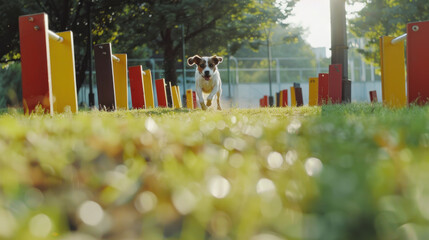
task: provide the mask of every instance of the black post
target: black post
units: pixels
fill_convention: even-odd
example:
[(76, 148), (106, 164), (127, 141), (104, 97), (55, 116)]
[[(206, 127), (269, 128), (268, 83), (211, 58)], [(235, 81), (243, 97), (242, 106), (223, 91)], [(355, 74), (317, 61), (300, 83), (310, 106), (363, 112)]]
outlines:
[(272, 87), (271, 70), (271, 65), (272, 57), (271, 53), (270, 38), (270, 32), (268, 32), (267, 35), (267, 39), (268, 57), (268, 72), (269, 80), (269, 106), (272, 107), (274, 106), (274, 99), (272, 93)]
[(89, 58), (88, 62), (89, 74), (89, 89), (90, 91), (88, 96), (89, 100), (89, 106), (92, 107), (95, 105), (95, 99), (93, 91), (92, 80), (92, 50), (93, 52), (92, 43), (92, 30), (91, 11), (91, 1), (89, 0), (87, 2), (87, 6), (88, 30), (88, 42)]
[(182, 96), (183, 101), (182, 102), (186, 104), (186, 89), (186, 61), (187, 61), (185, 57), (185, 35), (184, 24), (182, 24), (182, 60), (183, 66), (182, 64), (183, 78), (183, 98)]
[(332, 50), (331, 64), (342, 64), (342, 102), (347, 103), (351, 103), (351, 83), (348, 79), (348, 55), (347, 34), (346, 21), (345, 0), (330, 0), (331, 26), (331, 52)]

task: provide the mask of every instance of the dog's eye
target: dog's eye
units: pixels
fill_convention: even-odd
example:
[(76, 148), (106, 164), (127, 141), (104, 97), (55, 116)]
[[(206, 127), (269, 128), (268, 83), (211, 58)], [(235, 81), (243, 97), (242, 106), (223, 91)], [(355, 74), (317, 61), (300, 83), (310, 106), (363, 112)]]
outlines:
[(206, 66), (203, 64), (201, 64), (200, 67), (203, 68)]
[(213, 64), (209, 64), (210, 69), (211, 68), (215, 66)]

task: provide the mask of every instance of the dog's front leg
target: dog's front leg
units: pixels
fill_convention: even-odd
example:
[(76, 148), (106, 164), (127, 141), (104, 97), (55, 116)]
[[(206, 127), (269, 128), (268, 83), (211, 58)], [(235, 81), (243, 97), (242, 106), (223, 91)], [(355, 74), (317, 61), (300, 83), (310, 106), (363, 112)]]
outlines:
[(199, 101), (202, 109), (205, 110), (207, 109), (207, 107), (204, 102), (203, 94), (202, 93), (202, 89), (200, 87), (196, 87), (196, 92), (198, 96)]
[(219, 89), (218, 85), (215, 85), (215, 86), (207, 98), (207, 106), (211, 106), (213, 97), (215, 96)]

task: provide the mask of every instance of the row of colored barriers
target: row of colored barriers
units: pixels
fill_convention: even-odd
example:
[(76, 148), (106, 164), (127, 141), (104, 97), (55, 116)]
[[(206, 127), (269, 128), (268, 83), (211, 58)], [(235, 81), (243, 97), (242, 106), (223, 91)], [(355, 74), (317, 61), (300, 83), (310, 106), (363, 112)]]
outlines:
[[(73, 37), (72, 31), (55, 33), (48, 29), (48, 16), (44, 13), (21, 16), (19, 18), (23, 98), (24, 113), (33, 113), (40, 105), (44, 112), (59, 113), (66, 111), (78, 112)], [(128, 109), (128, 75), (130, 88), (132, 105), (133, 109), (155, 108), (152, 76), (150, 70), (143, 70), (142, 65), (127, 67), (127, 54), (113, 54), (111, 43), (94, 45), (94, 53), (98, 102), (99, 109), (107, 110)], [(172, 107), (181, 109), (182, 105), (179, 86), (167, 86), (164, 79), (156, 79), (155, 84), (158, 107), (168, 107), (168, 102), (172, 102)], [(187, 89), (187, 108), (198, 108), (195, 92)], [(167, 100), (168, 96), (172, 98)]]
[(429, 36), (429, 20), (422, 22), (407, 23), (407, 33), (395, 38), (390, 36), (384, 36), (380, 38), (380, 59), (382, 82), (382, 98), (384, 105), (392, 107), (402, 107), (411, 104), (423, 105), (429, 103), (429, 71), (427, 71), (429, 64), (429, 46), (428, 42)]
[[(314, 78), (309, 78), (309, 83), (308, 106), (314, 106), (326, 104), (336, 104), (342, 102), (342, 64), (333, 64), (329, 66), (329, 73), (319, 73), (318, 77)], [(303, 98), (302, 89), (299, 83), (294, 83), (290, 88), (290, 92), (291, 106), (299, 107), (304, 105), (303, 102)], [(287, 101), (287, 90), (283, 90), (276, 94), (275, 106), (280, 107), (284, 107), (288, 106)], [(264, 97), (260, 99), (260, 107), (268, 107), (268, 96), (264, 96)]]

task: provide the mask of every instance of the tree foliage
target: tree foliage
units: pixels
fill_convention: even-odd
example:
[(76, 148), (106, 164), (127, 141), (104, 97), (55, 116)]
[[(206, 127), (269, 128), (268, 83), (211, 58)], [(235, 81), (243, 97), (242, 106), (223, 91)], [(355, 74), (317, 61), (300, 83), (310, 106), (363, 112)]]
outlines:
[(132, 36), (138, 36), (138, 41), (131, 42), (136, 47), (145, 44), (164, 58), (164, 67), (166, 80), (176, 84), (177, 77), (176, 72), (181, 55), (182, 45), (182, 26), (184, 30), (184, 36), (188, 55), (199, 54), (203, 55), (235, 53), (243, 44), (263, 37), (262, 29), (283, 20), (289, 15), (296, 0), (283, 1), (283, 4), (278, 4), (273, 0), (258, 1), (254, 0), (239, 0), (235, 1), (223, 0), (211, 1), (179, 0), (162, 1), (158, 0), (146, 1), (135, 0), (132, 4), (129, 4), (125, 10), (125, 20), (128, 31), (119, 31), (118, 40), (125, 41)]
[[(88, 7), (90, 6), (92, 26), (92, 44), (112, 42), (114, 51), (128, 53), (133, 57), (137, 57), (135, 53), (150, 52), (152, 56), (162, 56), (165, 60), (162, 67), (165, 71), (166, 80), (176, 84), (177, 80), (176, 71), (179, 62), (182, 57), (182, 27), (184, 28), (185, 38), (188, 55), (199, 54), (221, 54), (234, 53), (244, 44), (264, 37), (262, 29), (281, 21), (287, 18), (297, 0), (287, 0), (278, 2), (274, 0), (239, 0), (235, 1), (223, 0), (130, 0), (66, 0), (62, 1), (50, 0), (17, 0), (0, 2), (0, 15), (3, 20), (0, 24), (1, 37), (0, 56), (1, 63), (20, 60), (19, 50), (18, 17), (22, 15), (43, 12), (47, 13), (49, 17), (49, 28), (54, 31), (72, 30), (74, 35), (77, 82), (77, 89), (82, 86), (86, 78), (90, 57), (89, 37)], [(11, 81), (6, 78), (1, 81)]]
[(364, 37), (367, 41), (366, 48), (361, 50), (367, 59), (375, 63), (379, 63), (379, 38), (382, 36), (399, 36), (406, 32), (406, 27), (407, 23), (428, 20), (429, 18), (429, 2), (426, 0), (350, 0), (350, 2), (360, 2), (365, 3), (365, 7), (359, 12), (357, 17), (350, 21), (350, 30), (355, 36)]

